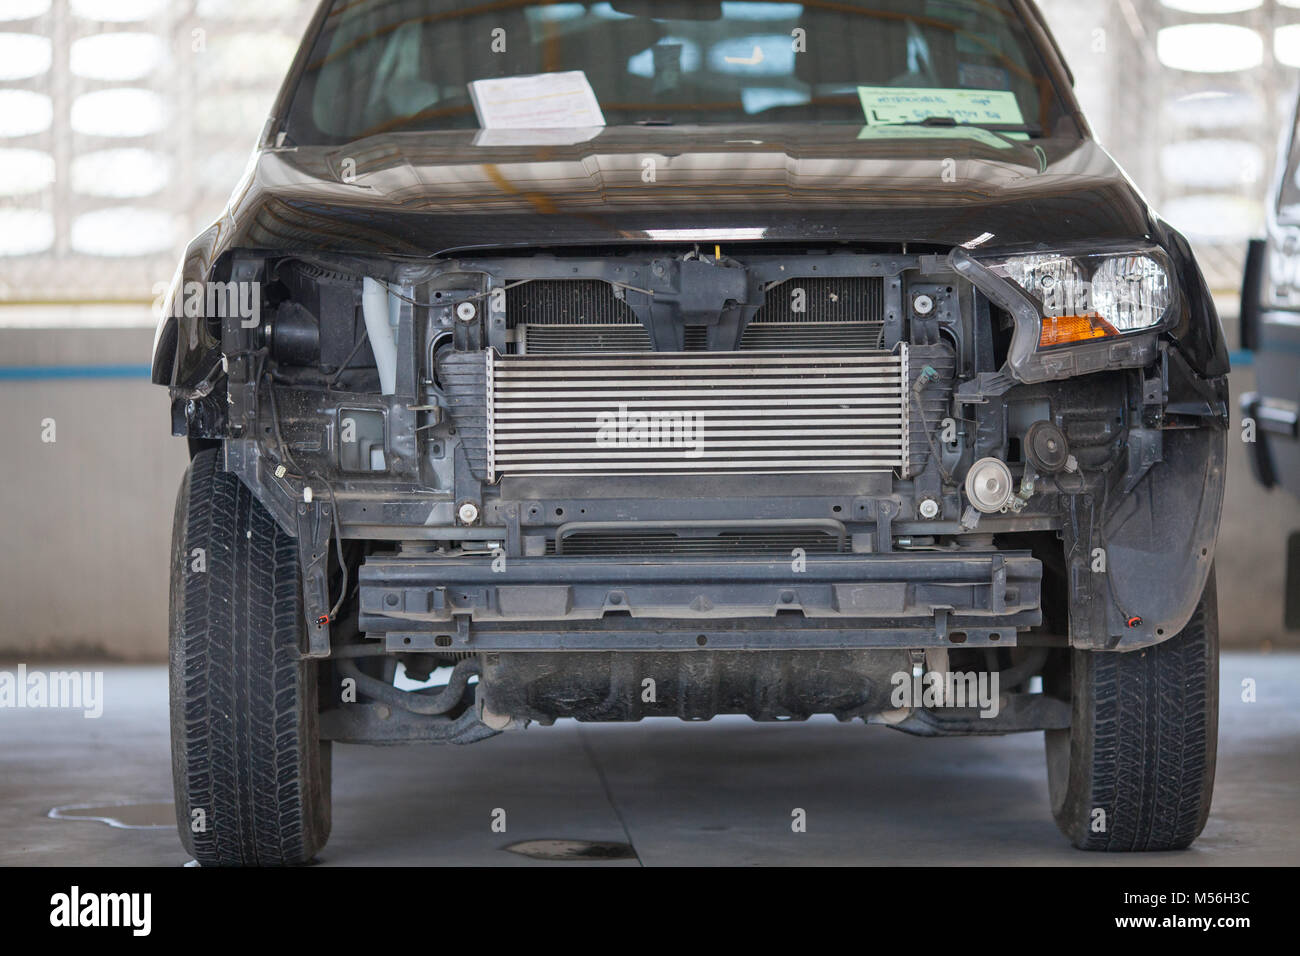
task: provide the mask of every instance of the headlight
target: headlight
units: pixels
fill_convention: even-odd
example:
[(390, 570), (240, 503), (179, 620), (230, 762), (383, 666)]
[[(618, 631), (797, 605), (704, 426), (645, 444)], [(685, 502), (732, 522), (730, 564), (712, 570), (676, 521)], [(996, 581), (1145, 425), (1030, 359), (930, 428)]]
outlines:
[(1056, 254), (1035, 254), (1007, 257), (985, 263), (994, 273), (1017, 284), (1034, 299), (1043, 317), (1038, 345), (1040, 349), (1152, 330), (1163, 322), (1174, 300), (1164, 253), (1155, 248), (1118, 254), (1075, 256)]
[(1169, 275), (1165, 268), (1149, 255), (1111, 256), (1102, 260), (1093, 276), (1092, 293), (1094, 308), (1121, 333), (1153, 328), (1162, 321), (1172, 301)]

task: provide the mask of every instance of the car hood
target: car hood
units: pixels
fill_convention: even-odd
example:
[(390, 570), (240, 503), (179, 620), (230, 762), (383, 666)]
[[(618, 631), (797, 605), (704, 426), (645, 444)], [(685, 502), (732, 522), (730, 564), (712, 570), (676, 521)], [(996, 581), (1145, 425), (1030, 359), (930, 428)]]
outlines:
[(1138, 239), (1151, 233), (1153, 216), (1144, 200), (1108, 154), (1090, 139), (1068, 138), (1015, 142), (971, 129), (874, 130), (845, 126), (765, 126), (612, 128), (596, 131), (467, 131), (386, 134), (338, 147), (281, 147), (257, 152), (224, 217), (224, 247), (427, 257), (477, 249), (564, 247), (670, 241), (766, 241), (969, 244), (992, 248)]

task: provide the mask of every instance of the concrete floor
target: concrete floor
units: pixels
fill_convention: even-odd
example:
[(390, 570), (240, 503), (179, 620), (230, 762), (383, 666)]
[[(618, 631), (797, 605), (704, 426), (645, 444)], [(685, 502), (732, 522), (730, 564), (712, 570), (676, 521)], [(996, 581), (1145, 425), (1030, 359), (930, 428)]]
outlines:
[[(754, 724), (743, 718), (719, 718), (705, 724), (650, 720), (637, 725), (580, 725), (570, 722), (503, 736), (473, 746), (423, 749), (335, 746), (333, 836), (320, 861), (325, 864), (413, 865), (420, 864), (545, 865), (502, 849), (518, 841), (549, 838), (630, 842), (643, 865), (873, 864), (1296, 865), (1300, 856), (1300, 655), (1232, 653), (1223, 659), (1220, 745), (1214, 808), (1205, 832), (1190, 851), (1178, 854), (1106, 856), (1076, 852), (1057, 834), (1048, 809), (1041, 735), (941, 740), (915, 739), (883, 728), (818, 719), (802, 724)], [(166, 673), (163, 667), (116, 667), (106, 670), (104, 715), (96, 721), (65, 711), (0, 710), (0, 865), (181, 865), (188, 861), (173, 828), (120, 830), (99, 822), (52, 820), (46, 816), (54, 806), (170, 801)], [(791, 832), (792, 809), (807, 811), (807, 833)], [(1249, 677), (1257, 684), (1257, 702), (1242, 702), (1242, 682)], [(491, 831), (496, 809), (506, 812), (506, 833)]]

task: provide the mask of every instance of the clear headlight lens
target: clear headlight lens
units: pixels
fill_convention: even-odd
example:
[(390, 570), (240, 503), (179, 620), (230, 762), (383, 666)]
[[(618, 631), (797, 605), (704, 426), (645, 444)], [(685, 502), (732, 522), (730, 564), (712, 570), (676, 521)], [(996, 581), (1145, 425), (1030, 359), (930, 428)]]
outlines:
[(1168, 272), (1157, 262), (1148, 255), (1112, 256), (1103, 260), (1094, 274), (1092, 282), (1092, 299), (1095, 310), (1121, 333), (1151, 328), (1162, 320), (1173, 300)]
[(1055, 255), (1030, 255), (1007, 259), (993, 267), (994, 272), (1017, 283), (1038, 301), (1045, 316), (1083, 315), (1091, 311), (1087, 275), (1077, 259)]
[(1015, 282), (1037, 302), (1044, 320), (1039, 347), (1044, 348), (1153, 329), (1164, 320), (1175, 298), (1168, 269), (1162, 252), (1153, 249), (1128, 253), (1073, 256), (1054, 254), (1032, 254), (1004, 258), (986, 263), (994, 273)]

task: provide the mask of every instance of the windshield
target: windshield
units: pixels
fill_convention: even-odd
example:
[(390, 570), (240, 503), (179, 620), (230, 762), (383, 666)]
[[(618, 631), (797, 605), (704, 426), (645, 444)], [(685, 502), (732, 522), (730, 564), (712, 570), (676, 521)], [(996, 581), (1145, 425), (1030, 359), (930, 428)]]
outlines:
[(291, 101), (285, 124), (291, 143), (337, 144), (381, 132), (412, 130), (780, 123), (837, 123), (914, 128), (971, 125), (1022, 136), (1043, 134), (1063, 113), (1052, 86), (1010, 0), (819, 0), (797, 3), (756, 0), (617, 0), (597, 3), (448, 0), (333, 0)]

